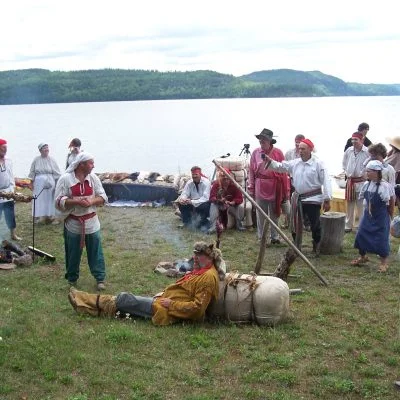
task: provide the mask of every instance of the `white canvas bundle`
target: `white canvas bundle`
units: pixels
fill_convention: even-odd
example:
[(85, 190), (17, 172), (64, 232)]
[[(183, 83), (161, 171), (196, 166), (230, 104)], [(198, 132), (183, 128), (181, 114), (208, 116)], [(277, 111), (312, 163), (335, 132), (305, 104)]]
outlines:
[(256, 289), (253, 294), (255, 320), (260, 325), (274, 325), (287, 318), (289, 310), (289, 288), (286, 282), (276, 277), (268, 276)]
[(259, 276), (244, 274), (231, 273), (226, 275), (225, 281), (220, 283), (218, 300), (212, 304), (209, 310), (209, 314), (211, 318), (224, 319), (239, 323), (256, 322), (260, 325), (274, 325), (282, 321), (287, 318), (289, 310), (289, 289), (287, 283), (277, 277)]
[(231, 156), (227, 158), (218, 158), (215, 160), (219, 163), (218, 164), (225, 168), (227, 168), (232, 171), (239, 171), (245, 168), (245, 159), (241, 157), (237, 156)]
[(248, 322), (252, 321), (252, 292), (250, 284), (251, 283), (244, 280), (239, 280), (233, 284), (228, 284), (226, 288), (226, 292), (224, 300), (225, 318), (231, 321), (238, 322)]
[(233, 171), (231, 172), (236, 182), (240, 183), (244, 181), (246, 177), (246, 172), (243, 168), (242, 170)]

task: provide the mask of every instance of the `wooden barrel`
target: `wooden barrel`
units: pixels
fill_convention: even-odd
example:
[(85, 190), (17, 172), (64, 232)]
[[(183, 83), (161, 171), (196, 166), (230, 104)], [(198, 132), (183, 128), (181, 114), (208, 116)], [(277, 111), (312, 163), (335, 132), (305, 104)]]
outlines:
[(322, 234), (320, 245), (320, 253), (329, 255), (330, 254), (336, 254), (342, 252), (344, 233), (345, 235), (345, 222), (346, 214), (341, 212), (324, 212), (320, 217), (321, 224)]

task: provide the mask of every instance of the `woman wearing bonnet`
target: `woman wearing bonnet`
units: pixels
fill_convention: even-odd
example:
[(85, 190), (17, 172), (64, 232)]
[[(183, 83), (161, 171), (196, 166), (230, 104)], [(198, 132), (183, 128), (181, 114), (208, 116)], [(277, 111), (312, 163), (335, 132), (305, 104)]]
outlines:
[(367, 253), (377, 254), (380, 258), (380, 264), (378, 268), (378, 272), (385, 273), (389, 267), (387, 262), (390, 251), (389, 238), (390, 222), (394, 212), (394, 191), (392, 186), (382, 179), (383, 164), (377, 160), (371, 160), (366, 166), (366, 171), (368, 180), (363, 184), (360, 194), (360, 199), (363, 199), (364, 212), (356, 236), (354, 245), (359, 251), (359, 257), (352, 261), (350, 265), (359, 266), (364, 264), (369, 261)]
[(60, 170), (55, 160), (49, 156), (49, 147), (47, 143), (40, 143), (38, 147), (40, 154), (39, 156), (35, 157), (31, 165), (30, 171), (28, 176), (32, 182), (31, 186), (33, 193), (33, 195), (38, 197), (32, 204), (32, 213), (35, 223), (38, 223), (39, 221), (48, 222), (55, 224), (59, 222), (55, 218), (55, 204), (54, 197), (56, 182), (61, 175)]

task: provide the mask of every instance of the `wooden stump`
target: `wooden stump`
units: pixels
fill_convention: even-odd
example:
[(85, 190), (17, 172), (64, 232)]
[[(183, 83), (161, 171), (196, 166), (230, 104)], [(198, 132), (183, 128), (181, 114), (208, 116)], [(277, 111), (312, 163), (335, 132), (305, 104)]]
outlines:
[(343, 240), (345, 232), (345, 220), (346, 214), (339, 212), (324, 212), (320, 217), (321, 224), (322, 234), (320, 245), (320, 253), (329, 255), (330, 254), (336, 254), (342, 251)]

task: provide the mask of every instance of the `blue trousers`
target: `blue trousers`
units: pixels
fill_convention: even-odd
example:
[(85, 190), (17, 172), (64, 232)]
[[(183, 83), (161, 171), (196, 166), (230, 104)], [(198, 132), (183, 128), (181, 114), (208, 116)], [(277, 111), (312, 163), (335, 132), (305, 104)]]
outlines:
[(15, 214), (14, 205), (14, 201), (6, 201), (8, 202), (4, 202), (0, 203), (0, 218), (1, 220), (3, 214), (4, 214), (4, 218), (7, 226), (9, 230), (17, 228), (16, 227)]
[(117, 295), (116, 302), (117, 310), (122, 312), (126, 314), (127, 313), (140, 317), (145, 318), (152, 318), (153, 313), (152, 310), (152, 305), (155, 298), (149, 297), (136, 296), (130, 293), (126, 292), (122, 292)]
[[(82, 249), (80, 247), (81, 235), (69, 232), (64, 226), (65, 261), (66, 269), (65, 278), (70, 282), (76, 282), (79, 278), (79, 270), (82, 253)], [(100, 230), (94, 233), (85, 235), (85, 243), (89, 268), (92, 275), (93, 275), (97, 282), (103, 282), (105, 279), (105, 264), (101, 241)]]

